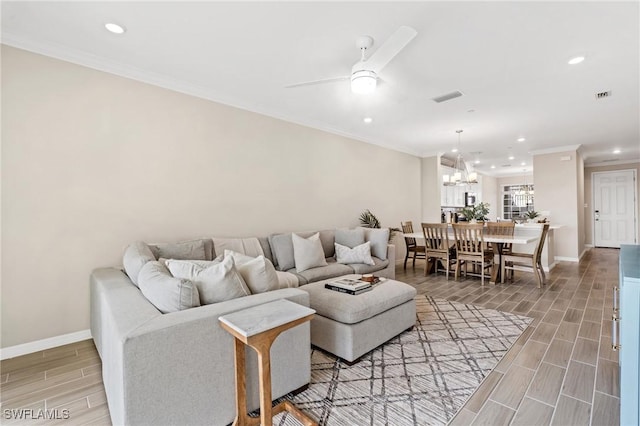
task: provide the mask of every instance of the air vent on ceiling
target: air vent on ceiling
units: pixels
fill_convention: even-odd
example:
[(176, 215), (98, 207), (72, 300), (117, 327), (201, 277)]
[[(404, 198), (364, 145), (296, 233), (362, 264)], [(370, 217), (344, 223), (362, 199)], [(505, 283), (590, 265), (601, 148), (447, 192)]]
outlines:
[(455, 91), (450, 93), (446, 94), (433, 98), (432, 99), (434, 102), (439, 103), (443, 102), (459, 97), (463, 95), (463, 93), (459, 91)]
[(501, 165), (501, 167), (511, 167), (511, 164), (504, 164), (506, 165)]
[(602, 91), (604, 92), (599, 92), (595, 94), (596, 99), (601, 99), (606, 98), (611, 96), (611, 91)]
[(606, 159), (601, 162), (611, 162), (618, 161), (621, 159), (617, 158), (613, 158), (615, 159)]

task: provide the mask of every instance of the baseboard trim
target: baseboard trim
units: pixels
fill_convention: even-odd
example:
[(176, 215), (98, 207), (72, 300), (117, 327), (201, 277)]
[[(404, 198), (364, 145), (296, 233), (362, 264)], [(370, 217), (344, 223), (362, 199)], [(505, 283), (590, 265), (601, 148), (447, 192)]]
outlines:
[(585, 248), (592, 248), (595, 246), (592, 244), (585, 244)]
[(543, 266), (543, 270), (546, 272), (550, 272), (558, 263), (556, 262), (554, 262), (548, 266)]
[(554, 259), (556, 262), (561, 261), (565, 261), (578, 263), (579, 262), (579, 258), (569, 257), (557, 256), (556, 255)]
[(31, 353), (49, 349), (56, 347), (92, 338), (90, 329), (88, 329), (81, 331), (53, 337), (4, 348), (0, 349), (0, 360), (3, 360)]
[(590, 250), (589, 248), (585, 247), (581, 253), (579, 257), (579, 259), (583, 259), (582, 258), (585, 254), (586, 252)]

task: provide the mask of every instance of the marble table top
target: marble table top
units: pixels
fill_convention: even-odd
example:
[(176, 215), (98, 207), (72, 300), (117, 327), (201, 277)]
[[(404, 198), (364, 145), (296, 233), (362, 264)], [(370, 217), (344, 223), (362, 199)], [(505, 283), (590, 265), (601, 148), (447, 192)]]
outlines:
[(279, 300), (252, 307), (221, 316), (219, 320), (234, 330), (240, 335), (247, 337), (253, 336), (315, 313), (315, 310), (284, 299)]

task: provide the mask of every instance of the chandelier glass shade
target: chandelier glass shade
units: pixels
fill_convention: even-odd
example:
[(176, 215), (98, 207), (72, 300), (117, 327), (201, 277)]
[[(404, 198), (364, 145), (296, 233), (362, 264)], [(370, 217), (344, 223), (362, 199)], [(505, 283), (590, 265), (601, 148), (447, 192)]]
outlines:
[(477, 172), (469, 172), (466, 164), (460, 153), (459, 144), (460, 146), (460, 135), (464, 130), (456, 130), (458, 137), (458, 153), (454, 165), (454, 169), (452, 175), (446, 174), (443, 175), (443, 185), (448, 186), (460, 186), (477, 183)]

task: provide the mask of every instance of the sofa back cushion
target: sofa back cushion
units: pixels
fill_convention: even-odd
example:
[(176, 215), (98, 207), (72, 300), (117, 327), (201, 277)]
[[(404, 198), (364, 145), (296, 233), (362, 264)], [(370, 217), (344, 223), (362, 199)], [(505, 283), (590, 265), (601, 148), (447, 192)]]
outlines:
[(349, 248), (353, 248), (360, 245), (365, 243), (365, 233), (363, 228), (357, 228), (353, 229), (337, 229), (335, 232), (335, 243)]
[(150, 244), (149, 246), (156, 259), (163, 258), (169, 259), (190, 260), (213, 260), (213, 241), (210, 239), (197, 239), (194, 240), (172, 243)]
[(365, 234), (365, 241), (371, 242), (371, 254), (376, 257), (382, 260), (387, 260), (387, 249), (390, 231), (388, 228), (377, 229), (360, 227), (363, 229)]
[(250, 295), (251, 293), (244, 280), (236, 268), (232, 257), (226, 257), (219, 260), (215, 260), (207, 263), (170, 259), (166, 260), (166, 264), (171, 273), (174, 277), (187, 279), (193, 282), (197, 288), (200, 296), (200, 301), (203, 305), (222, 302), (228, 300)]
[[(268, 239), (276, 268), (281, 271), (288, 271), (296, 266), (295, 262), (292, 237), (292, 233), (286, 233), (282, 234), (271, 234)], [(320, 244), (321, 243), (325, 258), (333, 257), (335, 253), (335, 230), (322, 230), (324, 231), (300, 232), (296, 232), (297, 235), (304, 238), (307, 238), (316, 233), (319, 233)]]
[(138, 242), (131, 243), (125, 250), (123, 257), (123, 264), (125, 271), (134, 285), (139, 286), (138, 281), (138, 277), (141, 269), (146, 263), (157, 260), (156, 258), (148, 245), (141, 241), (136, 241)]
[(140, 290), (147, 299), (162, 313), (168, 313), (196, 307), (201, 305), (198, 290), (193, 282), (186, 279), (182, 279), (172, 276), (165, 266), (161, 262), (155, 261), (149, 261), (141, 269), (138, 277)]

